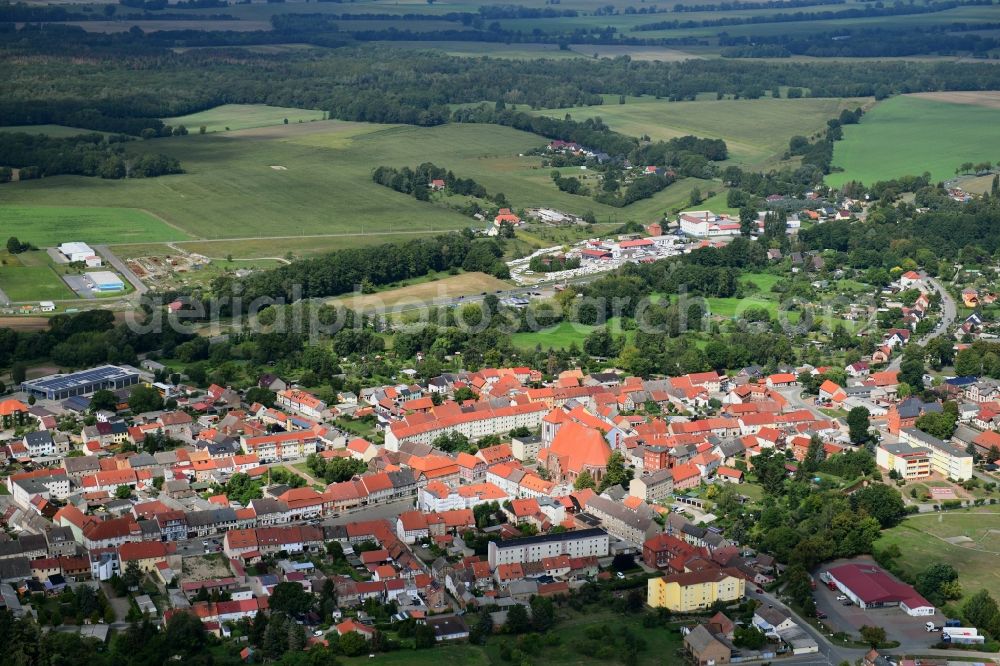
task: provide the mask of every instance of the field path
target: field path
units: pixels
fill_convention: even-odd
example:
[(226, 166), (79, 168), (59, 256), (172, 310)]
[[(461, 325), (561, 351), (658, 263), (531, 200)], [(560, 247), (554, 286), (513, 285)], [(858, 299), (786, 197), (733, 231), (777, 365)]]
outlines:
[[(148, 209), (140, 208), (139, 210), (153, 217), (173, 229), (186, 236), (192, 237), (192, 234), (188, 231), (171, 222), (160, 215)], [(198, 239), (201, 237), (194, 236), (193, 239)]]
[[(399, 230), (357, 233), (306, 234), (300, 235), (263, 236), (194, 239), (181, 241), (175, 241), (164, 244), (179, 252), (186, 252), (179, 246), (188, 243), (220, 243), (246, 241), (306, 239), (313, 238), (343, 238), (377, 236), (424, 235), (451, 233), (457, 229), (444, 229), (438, 230), (430, 229), (428, 230)], [(112, 247), (116, 245), (133, 245), (136, 243), (113, 243), (106, 245)]]

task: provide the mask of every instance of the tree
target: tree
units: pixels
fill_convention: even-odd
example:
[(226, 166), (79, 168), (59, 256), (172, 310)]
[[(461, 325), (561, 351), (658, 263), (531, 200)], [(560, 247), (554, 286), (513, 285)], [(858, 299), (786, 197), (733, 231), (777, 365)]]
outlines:
[(952, 435), (955, 429), (957, 420), (956, 415), (946, 411), (940, 412), (927, 412), (916, 419), (915, 426), (920, 430), (940, 439), (945, 440), (949, 439)]
[(787, 473), (785, 466), (786, 462), (784, 457), (775, 453), (774, 449), (768, 448), (754, 458), (754, 469), (760, 483), (767, 494), (772, 495), (778, 495), (782, 493)]
[(859, 632), (863, 641), (869, 645), (874, 649), (886, 642), (886, 633), (885, 629), (881, 627), (865, 625), (861, 627)]
[(1000, 608), (987, 590), (981, 590), (967, 600), (963, 606), (962, 610), (967, 623), (988, 632), (995, 639), (1000, 636)]
[(734, 645), (751, 650), (759, 650), (764, 647), (767, 641), (766, 635), (759, 629), (755, 626), (751, 625), (749, 626), (737, 626), (734, 631)]
[(876, 520), (883, 529), (893, 527), (905, 516), (906, 510), (901, 494), (893, 487), (880, 483), (873, 483), (851, 494), (851, 506), (856, 511), (862, 511)]
[(25, 251), (29, 246), (26, 244), (21, 243), (17, 237), (11, 236), (7, 242), (7, 250), (10, 254), (15, 255)]
[(244, 398), (244, 402), (248, 404), (259, 403), (269, 408), (274, 406), (276, 398), (275, 392), (265, 388), (257, 387), (252, 387), (246, 391)]
[(469, 400), (475, 400), (479, 397), (470, 387), (462, 386), (454, 391), (453, 397), (456, 402), (461, 402)]
[(616, 451), (610, 455), (607, 465), (606, 472), (597, 488), (600, 493), (609, 487), (621, 484), (625, 485), (632, 479), (632, 471), (626, 468), (624, 456), (620, 452)]
[(132, 493), (131, 488), (127, 485), (119, 485), (115, 491), (115, 497), (118, 499), (127, 499), (131, 497)]
[(530, 624), (526, 608), (521, 604), (516, 604), (509, 607), (507, 614), (507, 619), (505, 627), (507, 633), (514, 634), (519, 634), (524, 633), (530, 629)]
[(577, 477), (574, 482), (574, 489), (578, 490), (582, 490), (587, 488), (594, 489), (596, 484), (589, 470), (584, 469)]
[(413, 637), (414, 641), (414, 647), (417, 649), (427, 649), (433, 647), (436, 642), (436, 637), (433, 629), (425, 624), (419, 624), (414, 627)]
[(368, 652), (368, 641), (357, 632), (351, 631), (340, 637), (338, 643), (339, 650), (346, 656), (358, 656)]
[(312, 607), (314, 599), (298, 582), (283, 582), (277, 584), (269, 598), (269, 607), (272, 612), (283, 612), (290, 616), (300, 615), (308, 611)]
[(103, 410), (112, 411), (116, 411), (117, 407), (117, 399), (113, 392), (106, 389), (102, 389), (94, 393), (91, 398), (90, 405), (91, 412), (95, 412)]
[(18, 362), (12, 365), (10, 373), (13, 384), (18, 385), (25, 381), (26, 377), (27, 366), (24, 363)]
[(550, 629), (555, 623), (555, 616), (554, 605), (551, 598), (535, 596), (531, 598), (530, 605), (532, 610), (531, 615), (532, 624), (535, 631), (543, 633)]
[(923, 390), (924, 363), (922, 358), (909, 357), (904, 359), (900, 366), (900, 371), (898, 377), (900, 384), (904, 383), (917, 390)]
[(741, 208), (739, 212), (740, 228), (740, 233), (744, 236), (749, 236), (757, 230), (757, 221), (758, 215), (757, 210), (753, 207), (748, 205)]
[(133, 414), (137, 414), (159, 410), (163, 408), (163, 402), (162, 398), (157, 390), (151, 386), (139, 385), (132, 389), (129, 395), (128, 401), (129, 409)]
[(864, 406), (859, 406), (851, 409), (847, 417), (847, 421), (849, 428), (849, 436), (851, 441), (855, 444), (862, 444), (868, 441), (869, 437), (870, 421), (870, 413)]
[(936, 606), (940, 606), (950, 599), (956, 598), (955, 593), (960, 593), (960, 587), (956, 587), (958, 573), (951, 564), (944, 563), (933, 563), (916, 576), (915, 589), (929, 601)]
[(699, 205), (703, 199), (701, 191), (698, 187), (695, 187), (690, 191), (689, 200), (690, 205), (695, 206)]

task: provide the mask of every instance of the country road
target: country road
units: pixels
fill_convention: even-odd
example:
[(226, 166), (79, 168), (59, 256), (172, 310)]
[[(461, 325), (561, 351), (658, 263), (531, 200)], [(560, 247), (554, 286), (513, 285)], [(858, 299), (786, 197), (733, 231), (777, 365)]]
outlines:
[[(911, 341), (910, 344), (926, 345), (931, 340), (946, 332), (955, 321), (957, 314), (957, 305), (942, 283), (935, 278), (925, 277), (928, 283), (941, 297), (942, 316), (937, 326), (918, 341)], [(899, 370), (902, 359), (902, 354), (899, 354), (889, 363), (888, 370)]]
[(123, 277), (130, 282), (135, 289), (135, 295), (140, 296), (148, 291), (148, 288), (123, 261), (112, 252), (107, 245), (95, 245), (94, 250), (100, 254), (113, 267), (122, 274)]

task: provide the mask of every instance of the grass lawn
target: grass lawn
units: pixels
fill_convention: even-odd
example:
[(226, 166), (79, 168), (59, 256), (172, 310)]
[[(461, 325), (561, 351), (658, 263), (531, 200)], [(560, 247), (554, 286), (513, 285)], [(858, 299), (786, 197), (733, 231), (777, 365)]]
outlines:
[(57, 274), (46, 251), (35, 251), (12, 255), (3, 250), (0, 255), (0, 287), (12, 301), (28, 301), (74, 299), (75, 295)]
[(567, 113), (578, 120), (599, 116), (613, 129), (631, 136), (649, 135), (653, 140), (664, 140), (689, 134), (707, 138), (720, 138), (726, 140), (732, 161), (752, 165), (768, 164), (787, 149), (789, 139), (796, 134), (808, 136), (825, 128), (827, 120), (837, 116), (845, 108), (855, 108), (867, 102), (867, 98), (849, 99), (807, 98), (803, 99), (707, 100), (684, 102), (671, 102), (650, 97), (626, 97), (626, 104), (618, 104), (618, 98), (609, 96), (603, 105), (563, 109), (541, 110), (539, 114), (562, 118)]
[[(902, 553), (900, 564), (906, 571), (915, 574), (934, 562), (947, 562), (953, 565), (959, 573), (965, 599), (983, 588), (993, 591), (1000, 589), (1000, 569), (997, 564), (1000, 553), (1000, 508), (986, 506), (979, 509), (951, 511), (910, 516), (899, 525), (884, 532), (876, 544), (876, 548), (883, 549), (890, 544), (898, 545)], [(969, 537), (973, 540), (964, 544), (952, 544), (942, 539), (961, 536)]]
[(347, 665), (375, 664), (377, 666), (439, 666), (443, 664), (452, 664), (464, 666), (488, 666), (492, 663), (482, 647), (464, 644), (436, 647), (426, 650), (402, 650), (377, 655), (376, 659), (369, 659), (367, 655), (352, 658), (338, 657), (338, 662)]
[[(574, 342), (581, 348), (587, 336), (598, 327), (568, 321), (564, 321), (555, 326), (533, 332), (520, 332), (512, 335), (512, 342), (515, 347), (532, 350), (540, 344), (543, 350), (568, 348)], [(607, 324), (610, 328), (612, 333), (617, 336), (623, 333), (620, 318), (615, 317), (608, 320)], [(634, 339), (634, 331), (624, 331), (628, 340)]]
[(512, 335), (512, 342), (514, 346), (524, 349), (533, 349), (539, 344), (544, 350), (555, 349), (565, 349), (575, 342), (578, 347), (582, 346), (584, 339), (597, 327), (565, 321), (553, 327), (534, 332), (520, 332)]
[(739, 282), (743, 284), (752, 283), (757, 286), (760, 292), (765, 293), (770, 293), (773, 286), (785, 278), (781, 276), (768, 273), (755, 272), (757, 273), (748, 273), (742, 274), (739, 278)]
[(766, 310), (774, 317), (777, 313), (779, 305), (777, 301), (755, 296), (743, 298), (730, 297), (724, 298), (713, 297), (705, 299), (710, 307), (711, 314), (729, 318), (737, 318), (749, 308), (762, 308)]
[(323, 119), (323, 111), (262, 105), (228, 104), (221, 106), (184, 116), (163, 119), (165, 123), (173, 126), (184, 125), (189, 132), (196, 133), (201, 126), (205, 126), (207, 132), (230, 131), (284, 124), (286, 118), (289, 124)]
[[(185, 234), (151, 215), (138, 209), (129, 207), (136, 202), (121, 200), (122, 207), (100, 207), (100, 200), (94, 199), (92, 205), (71, 205), (59, 206), (37, 205), (0, 205), (0, 233), (3, 237), (16, 236), (39, 247), (51, 247), (67, 241), (79, 241), (91, 243), (141, 242), (156, 242), (186, 239)], [(4, 193), (15, 195), (22, 193), (22, 186), (68, 178), (87, 180), (101, 180), (79, 177), (57, 177), (9, 185)], [(39, 202), (55, 200), (43, 196), (38, 198)], [(110, 183), (115, 181), (99, 181), (103, 183)]]
[(856, 125), (844, 127), (844, 140), (835, 144), (834, 164), (844, 170), (826, 177), (829, 184), (838, 186), (850, 180), (860, 180), (868, 184), (904, 175), (917, 175), (929, 170), (934, 181), (954, 177), (956, 168), (964, 162), (994, 161), (1000, 152), (1000, 133), (985, 130), (1000, 125), (1000, 109), (966, 104), (956, 104), (907, 96), (899, 96), (880, 102)]
[[(588, 637), (588, 629), (609, 626), (614, 635), (626, 628), (645, 642), (646, 648), (638, 653), (638, 664), (645, 665), (682, 663), (683, 659), (678, 657), (677, 652), (682, 646), (682, 638), (676, 625), (668, 625), (649, 629), (642, 625), (643, 614), (622, 615), (608, 611), (604, 612), (593, 610), (584, 614), (559, 612), (561, 617), (553, 632), (560, 639), (557, 645), (542, 645), (536, 654), (532, 654), (532, 662), (551, 666), (601, 665), (620, 662), (612, 656), (594, 654), (594, 640)], [(485, 648), (493, 664), (503, 663), (498, 648), (502, 642), (512, 643), (511, 638), (506, 636), (497, 636), (490, 640)]]

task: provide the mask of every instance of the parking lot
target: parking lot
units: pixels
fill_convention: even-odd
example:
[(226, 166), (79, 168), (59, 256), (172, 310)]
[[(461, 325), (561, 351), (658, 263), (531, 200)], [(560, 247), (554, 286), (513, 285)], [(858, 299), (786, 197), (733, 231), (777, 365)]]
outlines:
[(884, 627), (888, 640), (895, 640), (908, 647), (928, 647), (940, 641), (940, 633), (927, 633), (925, 626), (925, 622), (932, 621), (939, 626), (944, 624), (945, 618), (939, 611), (932, 616), (909, 616), (897, 606), (865, 610), (854, 604), (846, 605), (836, 599), (843, 594), (839, 591), (830, 591), (824, 583), (817, 579), (817, 588), (814, 594), (818, 611), (826, 614), (827, 618), (820, 621), (831, 629), (828, 633), (835, 633), (841, 631), (857, 636), (861, 627), (866, 625)]

